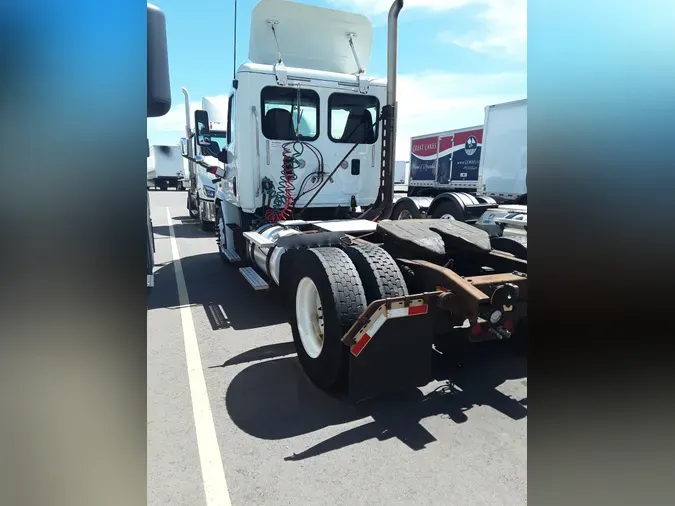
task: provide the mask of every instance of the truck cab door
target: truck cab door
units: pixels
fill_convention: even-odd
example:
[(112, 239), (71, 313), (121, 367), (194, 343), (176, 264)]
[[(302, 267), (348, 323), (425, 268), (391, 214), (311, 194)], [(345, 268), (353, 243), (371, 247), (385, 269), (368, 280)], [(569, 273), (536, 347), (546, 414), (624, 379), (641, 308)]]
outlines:
[(236, 118), (237, 114), (236, 107), (236, 90), (233, 90), (228, 99), (226, 151), (227, 151), (227, 160), (224, 164), (225, 168), (225, 173), (221, 181), (224, 200), (234, 204), (238, 202), (238, 155), (236, 133)]

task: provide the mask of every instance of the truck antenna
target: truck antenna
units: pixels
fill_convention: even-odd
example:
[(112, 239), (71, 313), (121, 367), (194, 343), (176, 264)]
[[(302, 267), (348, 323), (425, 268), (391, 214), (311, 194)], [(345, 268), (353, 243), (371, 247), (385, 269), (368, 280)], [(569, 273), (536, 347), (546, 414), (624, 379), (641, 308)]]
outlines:
[(234, 37), (233, 46), (233, 80), (236, 79), (236, 69), (237, 47), (237, 0), (234, 0), (234, 18), (233, 22), (234, 24), (233, 39)]

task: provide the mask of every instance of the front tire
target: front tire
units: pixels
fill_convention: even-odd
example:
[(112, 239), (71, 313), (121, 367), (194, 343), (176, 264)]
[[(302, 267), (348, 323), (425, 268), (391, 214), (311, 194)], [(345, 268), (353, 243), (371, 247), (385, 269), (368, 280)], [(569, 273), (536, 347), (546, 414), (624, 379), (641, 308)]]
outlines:
[(214, 231), (215, 225), (215, 223), (203, 220), (201, 206), (200, 204), (198, 208), (200, 225), (201, 230), (206, 232), (210, 232)]
[(193, 200), (191, 197), (190, 193), (188, 191), (187, 202), (187, 207), (191, 218), (195, 219), (199, 218), (199, 207), (198, 200), (196, 207), (192, 205)]
[(356, 268), (346, 253), (339, 248), (325, 247), (298, 251), (293, 264), (294, 271), (291, 275), (290, 293), (295, 302), (291, 310), (291, 325), (295, 347), (302, 367), (311, 382), (323, 390), (330, 391), (335, 390), (344, 385), (348, 371), (348, 347), (341, 342), (343, 336), (362, 313), (367, 305), (364, 290)]
[(216, 240), (221, 261), (226, 264), (230, 264), (229, 259), (225, 256), (224, 251), (228, 249), (227, 241), (226, 226), (224, 216), (220, 204), (218, 204), (216, 208), (216, 222), (215, 226)]

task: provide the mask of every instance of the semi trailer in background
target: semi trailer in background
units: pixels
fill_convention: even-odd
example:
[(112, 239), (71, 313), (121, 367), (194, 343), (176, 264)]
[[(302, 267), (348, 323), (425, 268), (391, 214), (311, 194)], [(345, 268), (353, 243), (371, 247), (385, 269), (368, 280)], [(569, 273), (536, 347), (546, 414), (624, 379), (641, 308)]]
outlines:
[(450, 219), (475, 224), (484, 213), (498, 204), (520, 204), (526, 197), (525, 177), (527, 168), (526, 113), (526, 99), (488, 106), (485, 109), (485, 121), (484, 125), (419, 136), (411, 138), (410, 178), (406, 195), (396, 195), (392, 219), (420, 219), (425, 218)]
[(150, 147), (150, 152), (147, 163), (147, 169), (148, 173), (147, 180), (149, 188), (155, 188), (163, 191), (171, 187), (179, 191), (183, 190), (186, 177), (185, 172), (185, 166), (179, 145), (172, 146), (164, 145), (154, 145)]

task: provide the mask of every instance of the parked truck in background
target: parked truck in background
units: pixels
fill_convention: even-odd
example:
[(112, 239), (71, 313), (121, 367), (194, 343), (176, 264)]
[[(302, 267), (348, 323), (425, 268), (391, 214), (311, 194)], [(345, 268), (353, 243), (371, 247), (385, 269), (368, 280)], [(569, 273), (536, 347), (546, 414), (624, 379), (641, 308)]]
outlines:
[(148, 178), (148, 187), (158, 189), (164, 191), (171, 187), (179, 191), (183, 191), (185, 176), (183, 158), (180, 145), (171, 146), (165, 145), (154, 145), (150, 147), (150, 155), (147, 162)]
[[(525, 177), (526, 173), (526, 99), (486, 107), (484, 125), (411, 138), (411, 170), (407, 195), (396, 195), (392, 219), (414, 219), (429, 218), (450, 219), (476, 224), (488, 209), (494, 208), (498, 203), (522, 204), (526, 199)], [(491, 126), (488, 136), (488, 122)]]
[[(220, 183), (220, 178), (207, 171), (206, 166), (224, 168), (224, 164), (216, 158), (226, 146), (227, 108), (227, 100), (220, 97), (202, 97), (202, 108), (194, 111), (194, 117), (190, 109), (190, 96), (187, 89), (182, 88), (185, 99), (186, 128), (186, 137), (180, 140), (182, 155), (187, 159), (189, 176), (187, 203), (187, 208), (191, 217), (198, 218), (202, 230), (212, 230), (215, 222), (215, 195)], [(197, 137), (203, 133), (196, 131), (198, 123), (196, 119), (201, 111), (205, 111), (209, 118), (209, 144), (201, 145), (197, 142)], [(195, 118), (195, 129), (190, 125)]]
[(419, 219), (424, 218), (453, 219), (472, 223), (487, 209), (496, 202), (492, 199), (480, 197), (476, 194), (481, 156), (483, 145), (483, 125), (411, 137), (410, 162), (410, 173), (406, 195), (397, 195), (392, 219)]

